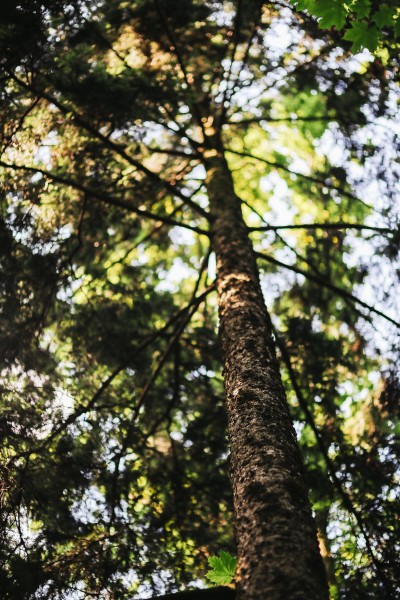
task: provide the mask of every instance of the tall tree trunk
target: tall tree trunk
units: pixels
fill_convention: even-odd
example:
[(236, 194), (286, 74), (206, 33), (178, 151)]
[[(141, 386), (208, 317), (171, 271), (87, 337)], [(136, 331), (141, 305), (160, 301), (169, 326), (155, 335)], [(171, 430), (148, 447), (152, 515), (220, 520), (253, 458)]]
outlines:
[(231, 458), (231, 477), (233, 486), (238, 554), (237, 586), (239, 600), (326, 600), (329, 596), (325, 572), (319, 552), (315, 528), (303, 476), (302, 462), (281, 379), (268, 315), (261, 290), (255, 256), (241, 212), (241, 203), (234, 191), (232, 178), (222, 150), (216, 148), (204, 152), (207, 174), (206, 180), (212, 219), (212, 242), (217, 261), (217, 279), (220, 325), (220, 341), (222, 349)]

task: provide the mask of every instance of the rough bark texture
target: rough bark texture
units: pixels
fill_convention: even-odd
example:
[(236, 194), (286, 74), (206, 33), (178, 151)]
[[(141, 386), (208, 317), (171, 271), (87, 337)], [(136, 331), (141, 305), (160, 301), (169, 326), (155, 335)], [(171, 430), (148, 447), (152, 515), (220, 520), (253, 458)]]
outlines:
[(270, 324), (259, 282), (258, 271), (253, 251), (242, 216), (240, 199), (235, 195), (231, 174), (221, 150), (206, 151), (207, 186), (212, 216), (212, 241), (217, 260), (217, 283), (219, 300), (220, 336), (224, 365), (224, 374), (231, 457), (231, 475), (233, 487), (238, 549), (237, 596), (240, 600), (327, 600), (329, 595), (324, 568), (319, 552), (315, 527), (303, 478), (302, 463), (280, 376)]

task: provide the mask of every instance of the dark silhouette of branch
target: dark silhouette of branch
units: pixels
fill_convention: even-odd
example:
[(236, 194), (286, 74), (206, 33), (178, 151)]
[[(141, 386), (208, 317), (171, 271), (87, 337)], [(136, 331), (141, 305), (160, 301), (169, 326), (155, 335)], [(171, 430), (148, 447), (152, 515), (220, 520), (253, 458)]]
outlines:
[[(276, 233), (277, 237), (282, 241), (284, 245), (292, 251), (301, 261), (305, 262), (315, 272), (318, 277), (324, 278), (323, 276), (315, 266), (312, 262), (305, 257), (301, 255), (290, 245), (285, 241), (283, 237)], [(347, 297), (342, 297), (347, 305), (351, 306), (355, 313), (365, 320), (367, 320), (376, 331), (376, 329), (371, 319), (362, 313), (355, 305), (353, 300), (346, 296)], [(242, 200), (243, 203), (259, 217), (261, 221), (266, 222), (263, 216), (251, 205), (246, 201)], [(273, 231), (281, 229), (280, 225), (276, 228), (267, 225), (259, 228), (247, 228), (251, 231), (266, 230), (270, 229)], [(288, 227), (284, 226), (282, 228), (286, 229)], [(288, 228), (292, 228), (289, 225)]]
[(110, 523), (112, 523), (115, 517), (118, 479), (120, 471), (120, 465), (123, 457), (132, 441), (134, 433), (134, 426), (139, 414), (147, 399), (148, 395), (152, 388), (165, 363), (169, 357), (185, 328), (197, 310), (200, 303), (215, 287), (214, 283), (198, 297), (198, 301), (192, 305), (189, 310), (186, 306), (186, 311), (182, 314), (181, 319), (176, 325), (171, 338), (166, 348), (160, 357), (150, 377), (146, 383), (129, 417), (129, 421), (124, 439), (118, 452), (114, 455), (113, 459), (115, 466), (113, 477), (111, 497), (112, 499), (110, 503), (111, 509)]
[(336, 186), (330, 183), (326, 179), (304, 174), (298, 171), (294, 171), (284, 164), (277, 161), (272, 161), (244, 151), (237, 151), (229, 148), (225, 148), (226, 151), (233, 154), (258, 161), (274, 168), (282, 170), (290, 174), (318, 184), (335, 191), (339, 192), (341, 195), (350, 199), (359, 201), (367, 207), (373, 210), (373, 207), (350, 192), (339, 186)]
[(305, 122), (328, 121), (335, 121), (335, 117), (326, 115), (307, 116), (301, 117), (296, 115), (292, 117), (274, 118), (266, 116), (255, 117), (241, 119), (240, 121), (228, 121), (228, 125), (235, 126), (247, 125), (253, 123), (259, 123), (264, 121), (268, 123), (273, 123), (290, 122), (294, 123), (299, 122)]
[(181, 199), (196, 212), (206, 219), (210, 219), (208, 213), (199, 205), (184, 194), (181, 190), (162, 178), (156, 173), (152, 171), (127, 153), (124, 146), (115, 142), (109, 137), (103, 134), (95, 127), (88, 122), (71, 106), (63, 103), (53, 96), (43, 90), (39, 90), (26, 83), (13, 73), (9, 73), (13, 80), (29, 92), (39, 95), (58, 108), (60, 112), (78, 126), (92, 135), (103, 143), (105, 147), (109, 148), (131, 165), (147, 176), (153, 181), (158, 183), (166, 188), (172, 195)]
[[(170, 49), (174, 52), (178, 62), (179, 67), (183, 75), (186, 85), (189, 90), (193, 90), (193, 86), (188, 76), (188, 74), (181, 50), (170, 27), (169, 28), (167, 17), (162, 9), (158, 0), (153, 0), (161, 23), (168, 38), (170, 45)], [(191, 104), (195, 118), (202, 131), (204, 140), (207, 137), (204, 129), (204, 124), (197, 103), (193, 101)]]
[(95, 198), (110, 205), (122, 208), (139, 215), (157, 222), (161, 222), (173, 226), (182, 227), (194, 231), (199, 234), (209, 236), (209, 233), (201, 228), (177, 221), (166, 215), (155, 214), (147, 210), (135, 207), (133, 204), (124, 200), (117, 199), (99, 190), (92, 189), (68, 177), (65, 177), (38, 167), (19, 165), (5, 162), (0, 159), (0, 166), (10, 169), (42, 174), (46, 178), (54, 182), (71, 187), (80, 191), (89, 197)]
[[(228, 102), (230, 101), (235, 94), (237, 90), (245, 88), (244, 82), (240, 86), (239, 84), (241, 80), (240, 78), (243, 71), (247, 64), (249, 58), (250, 52), (255, 35), (260, 24), (261, 11), (256, 12), (256, 17), (254, 21), (251, 33), (249, 37), (240, 67), (237, 72), (237, 76), (236, 77), (233, 85), (227, 98)], [(228, 109), (227, 109), (225, 113), (226, 114)]]
[(158, 154), (166, 154), (168, 155), (182, 157), (196, 159), (198, 158), (197, 155), (187, 152), (180, 150), (157, 148), (149, 146), (146, 146), (147, 149), (152, 152)]
[[(40, 454), (48, 445), (52, 441), (70, 425), (75, 422), (77, 418), (91, 410), (98, 408), (104, 408), (103, 406), (95, 407), (98, 401), (114, 380), (121, 372), (129, 366), (131, 358), (130, 355), (125, 362), (117, 367), (103, 382), (88, 402), (83, 406), (78, 406), (76, 410), (54, 429), (51, 433), (40, 445), (19, 454), (18, 457), (28, 457), (33, 454)], [(194, 297), (182, 308), (177, 311), (168, 321), (163, 327), (148, 336), (132, 350), (132, 354), (136, 354), (144, 349), (161, 336), (175, 323), (184, 317), (188, 312), (197, 310), (198, 307), (208, 295), (215, 287), (214, 283), (199, 295)], [(13, 456), (13, 461), (17, 456)]]
[(8, 135), (4, 137), (6, 142), (1, 149), (3, 153), (10, 145), (14, 136), (21, 130), (24, 124), (25, 120), (33, 109), (36, 107), (40, 100), (40, 98), (38, 97), (33, 99), (33, 101), (25, 110), (22, 114), (18, 121), (16, 126), (12, 132)]
[(323, 457), (333, 484), (343, 503), (343, 505), (354, 517), (365, 542), (368, 553), (375, 568), (378, 577), (387, 590), (392, 592), (392, 588), (373, 549), (371, 541), (365, 527), (363, 518), (361, 513), (355, 506), (349, 494), (344, 488), (341, 481), (337, 476), (335, 467), (321, 434), (315, 422), (313, 414), (308, 405), (297, 379), (296, 373), (292, 365), (290, 354), (282, 337), (277, 333), (276, 328), (272, 326), (275, 336), (277, 345), (287, 369), (292, 386), (300, 406), (305, 416), (306, 420), (313, 432), (319, 449)]
[[(135, 69), (130, 66), (127, 58), (123, 56), (120, 52), (115, 49), (113, 45), (100, 29), (96, 25), (93, 21), (87, 21), (87, 25), (91, 31), (93, 31), (96, 36), (124, 65), (129, 71), (135, 72)], [(174, 123), (179, 129), (181, 136), (186, 138), (189, 142), (195, 153), (197, 149), (197, 144), (179, 124), (175, 119)], [(159, 107), (168, 115), (169, 119), (173, 121), (173, 117), (165, 104), (164, 104), (160, 98), (160, 103)], [(172, 129), (168, 125), (168, 123), (160, 123), (158, 124), (170, 130)], [(177, 132), (172, 130), (175, 134)]]
[(400, 323), (396, 321), (389, 316), (365, 302), (361, 300), (346, 290), (335, 285), (321, 277), (308, 272), (293, 265), (289, 265), (280, 261), (269, 255), (260, 252), (256, 252), (256, 256), (276, 265), (292, 271), (305, 277), (310, 280), (323, 286), (331, 290), (342, 297), (348, 299), (372, 312), (388, 321), (400, 329)]
[[(179, 371), (177, 373), (176, 364), (174, 370), (175, 386), (175, 390), (170, 402), (169, 402), (163, 415), (157, 419), (155, 423), (154, 423), (146, 436), (147, 437), (154, 435), (158, 428), (161, 424), (168, 416), (171, 412), (172, 408), (175, 406), (178, 399), (179, 389)], [(195, 300), (203, 275), (206, 271), (209, 261), (211, 253), (211, 249), (210, 247), (202, 262), (200, 266), (199, 273), (189, 304)], [(179, 353), (177, 351), (179, 339), (175, 346), (176, 357)]]
[(224, 72), (223, 78), (221, 83), (224, 82), (226, 86), (223, 92), (223, 97), (221, 103), (221, 111), (219, 117), (218, 127), (221, 128), (228, 108), (224, 105), (228, 98), (229, 84), (231, 79), (233, 66), (237, 49), (239, 43), (240, 31), (241, 20), (242, 4), (242, 0), (237, 0), (237, 5), (234, 23), (233, 32), (232, 30), (233, 44), (230, 59), (228, 70)]
[(248, 227), (249, 231), (270, 231), (304, 229), (309, 229), (336, 230), (347, 229), (375, 231), (375, 232), (391, 234), (395, 232), (392, 229), (385, 227), (370, 226), (362, 224), (347, 223), (343, 222), (331, 223), (324, 223), (319, 223), (300, 224), (286, 225), (268, 225), (256, 227)]
[[(305, 257), (301, 255), (290, 245), (285, 241), (283, 237), (276, 233), (277, 237), (282, 241), (282, 243), (294, 253), (298, 259), (304, 262), (315, 272), (317, 276), (323, 278), (323, 276), (311, 261), (310, 261)], [(367, 320), (376, 331), (376, 329), (371, 319), (361, 312), (355, 305), (353, 300), (346, 296), (347, 297), (342, 297), (347, 305), (351, 306), (355, 313), (365, 320)], [(244, 200), (241, 201), (253, 212), (259, 217), (261, 221), (266, 222), (264, 218), (251, 204)], [(270, 229), (274, 231), (276, 228), (268, 226), (257, 228), (247, 228), (251, 231), (266, 230)], [(281, 227), (277, 227), (276, 229), (281, 229)], [(286, 226), (282, 227), (286, 229)]]

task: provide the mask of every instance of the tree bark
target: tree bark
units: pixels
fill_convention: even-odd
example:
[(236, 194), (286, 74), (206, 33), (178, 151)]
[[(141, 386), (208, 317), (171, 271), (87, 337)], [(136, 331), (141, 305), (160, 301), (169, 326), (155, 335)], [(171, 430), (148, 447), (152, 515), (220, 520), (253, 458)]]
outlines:
[(240, 199), (236, 196), (231, 175), (222, 148), (204, 151), (207, 175), (206, 179), (212, 222), (212, 243), (217, 262), (217, 284), (220, 322), (219, 331), (223, 362), (230, 447), (231, 478), (233, 487), (237, 544), (238, 549), (237, 596), (238, 600), (328, 600), (329, 594), (325, 571), (319, 551), (315, 527), (304, 481), (302, 462), (281, 379), (268, 315), (261, 290), (255, 256), (242, 215)]

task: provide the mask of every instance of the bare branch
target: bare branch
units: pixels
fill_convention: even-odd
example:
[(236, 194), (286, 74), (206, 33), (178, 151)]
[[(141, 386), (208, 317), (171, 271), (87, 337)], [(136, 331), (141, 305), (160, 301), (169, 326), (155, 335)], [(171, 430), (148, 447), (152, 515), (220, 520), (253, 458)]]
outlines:
[(221, 112), (219, 118), (219, 127), (221, 127), (227, 111), (227, 108), (225, 107), (225, 103), (228, 97), (228, 89), (230, 81), (237, 48), (239, 42), (240, 30), (241, 18), (242, 4), (242, 0), (237, 0), (237, 7), (232, 35), (233, 37), (233, 44), (228, 71), (224, 73), (223, 80), (226, 84), (221, 104)]

